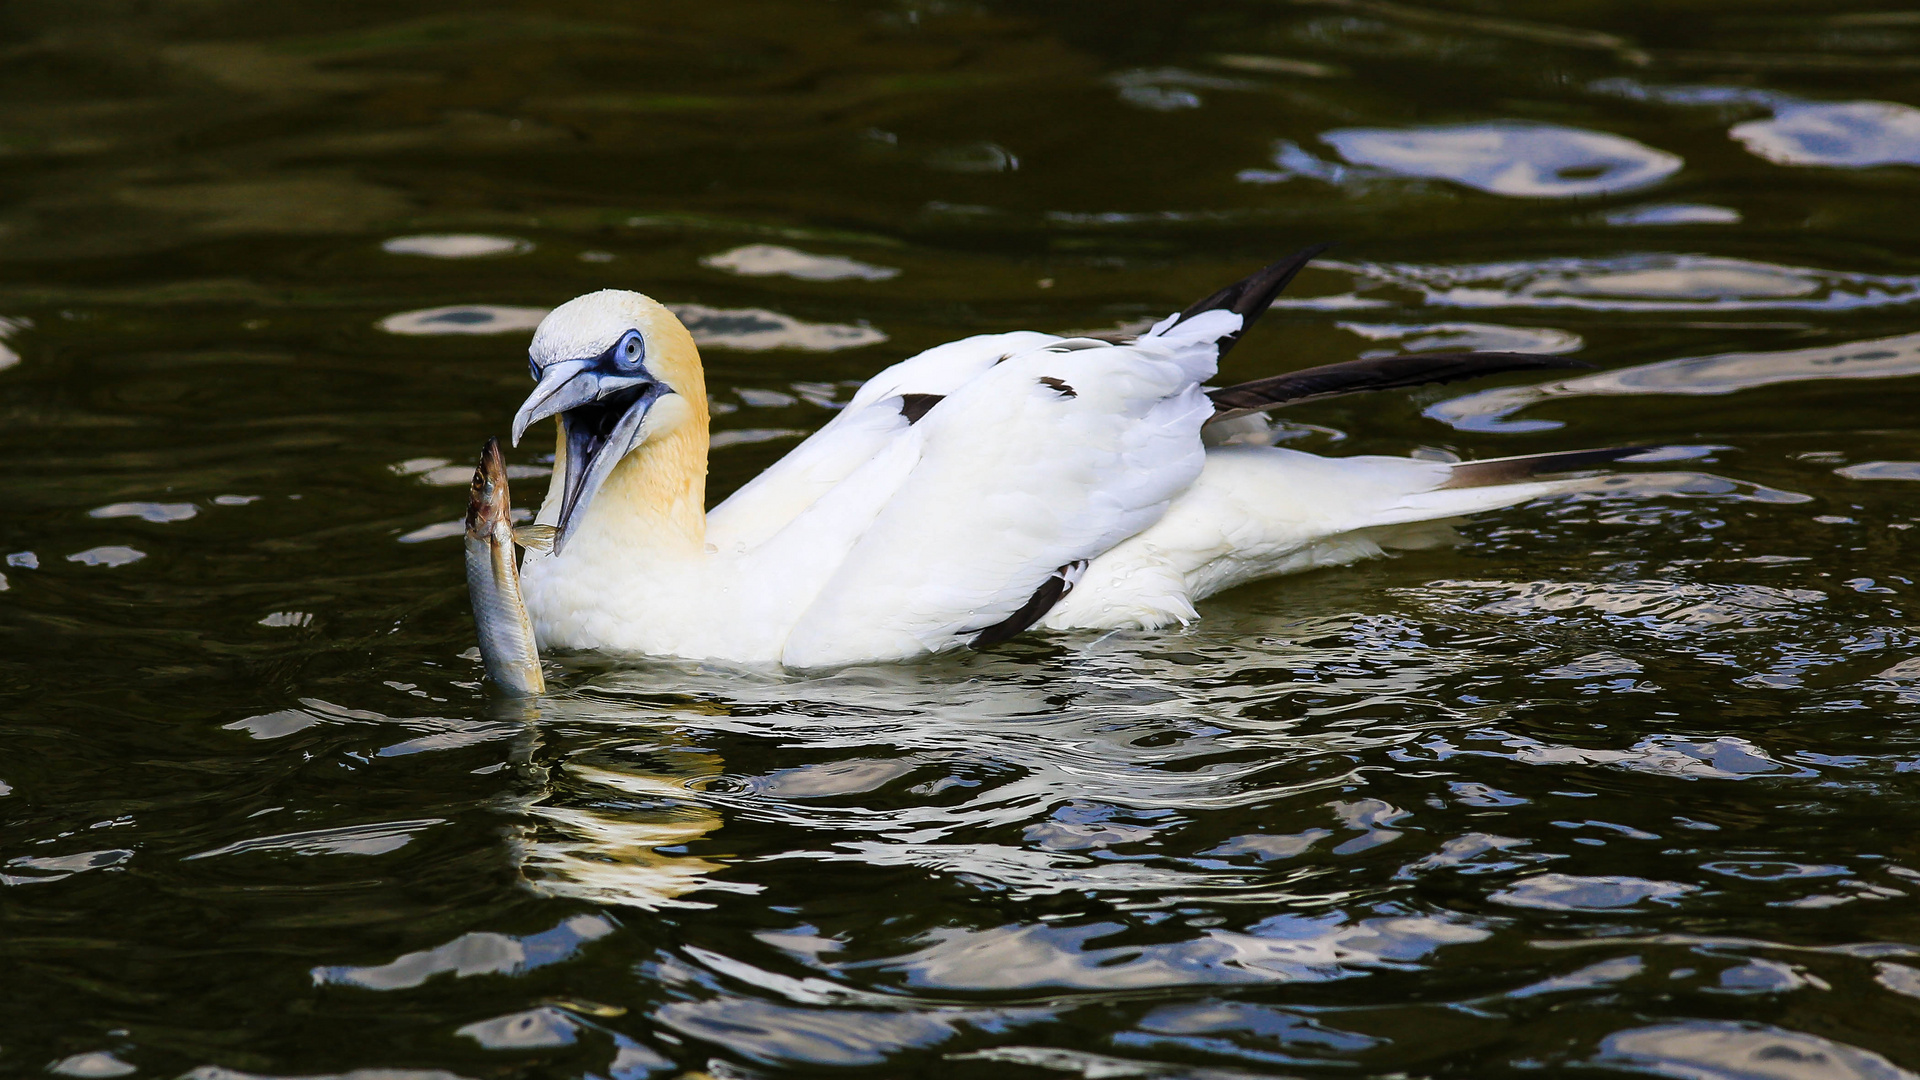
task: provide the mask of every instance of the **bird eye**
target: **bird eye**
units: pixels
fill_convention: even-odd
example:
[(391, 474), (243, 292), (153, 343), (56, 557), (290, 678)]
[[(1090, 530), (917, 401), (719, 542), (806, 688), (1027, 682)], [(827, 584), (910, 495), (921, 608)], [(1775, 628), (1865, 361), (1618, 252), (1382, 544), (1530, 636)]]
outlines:
[(629, 330), (618, 343), (614, 351), (616, 362), (623, 367), (636, 367), (643, 362), (645, 348), (643, 339), (638, 331)]
[(540, 366), (531, 356), (529, 359), (529, 369), (532, 377), (537, 382), (540, 377)]

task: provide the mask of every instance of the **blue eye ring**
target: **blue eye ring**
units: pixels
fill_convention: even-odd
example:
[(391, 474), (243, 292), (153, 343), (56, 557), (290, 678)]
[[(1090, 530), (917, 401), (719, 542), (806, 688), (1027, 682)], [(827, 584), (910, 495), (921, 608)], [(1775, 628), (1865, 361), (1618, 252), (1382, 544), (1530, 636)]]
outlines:
[(644, 371), (647, 364), (647, 340), (637, 331), (628, 331), (621, 335), (607, 352), (607, 356), (620, 371)]
[(643, 366), (645, 356), (645, 344), (643, 336), (636, 330), (629, 330), (615, 345), (611, 351), (615, 362), (622, 368), (631, 370)]

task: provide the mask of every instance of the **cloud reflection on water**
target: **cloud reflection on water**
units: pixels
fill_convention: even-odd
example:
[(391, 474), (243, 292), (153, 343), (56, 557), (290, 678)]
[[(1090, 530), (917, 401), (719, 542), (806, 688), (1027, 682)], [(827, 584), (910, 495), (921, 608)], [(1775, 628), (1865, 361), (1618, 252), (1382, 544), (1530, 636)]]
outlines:
[(1340, 322), (1339, 327), (1369, 340), (1397, 342), (1399, 348), (1372, 350), (1360, 354), (1364, 357), (1396, 355), (1403, 351), (1413, 352), (1436, 350), (1495, 351), (1558, 354), (1578, 352), (1585, 343), (1579, 334), (1554, 328), (1513, 326), (1468, 322), (1450, 322), (1411, 324)]
[(1721, 395), (1766, 386), (1815, 380), (1888, 379), (1920, 374), (1920, 333), (1786, 351), (1729, 353), (1663, 361), (1526, 386), (1493, 388), (1438, 402), (1427, 409), (1425, 414), (1464, 431), (1519, 431), (1552, 429), (1562, 425), (1558, 420), (1510, 420), (1516, 412), (1543, 402), (1576, 397), (1648, 395)]
[(1660, 203), (1626, 208), (1605, 214), (1602, 220), (1611, 225), (1630, 227), (1699, 224), (1738, 224), (1744, 217), (1737, 209), (1715, 205), (1680, 203)]
[(1889, 164), (1920, 165), (1920, 108), (1877, 100), (1832, 103), (1798, 103), (1778, 105), (1772, 118), (1738, 124), (1728, 134), (1757, 156), (1785, 165), (1861, 168)]
[(1770, 117), (1737, 123), (1727, 134), (1755, 155), (1780, 165), (1857, 168), (1896, 164), (1920, 166), (1920, 109), (1901, 103), (1875, 100), (1811, 101), (1786, 93), (1763, 88), (1719, 85), (1652, 85), (1625, 78), (1608, 78), (1591, 85), (1596, 93), (1676, 106), (1726, 109), (1761, 108), (1772, 112)]
[(1683, 159), (1618, 135), (1556, 125), (1513, 121), (1491, 122), (1405, 129), (1353, 128), (1325, 132), (1320, 137), (1351, 164), (1381, 168), (1403, 176), (1448, 180), (1489, 193), (1513, 197), (1562, 198), (1599, 195), (1635, 189), (1657, 183), (1681, 169)]
[(875, 265), (842, 256), (820, 255), (784, 246), (760, 243), (742, 246), (701, 258), (701, 265), (751, 277), (783, 276), (808, 281), (829, 281), (852, 280), (875, 281), (889, 280), (901, 274), (898, 268)]
[[(686, 325), (697, 343), (705, 347), (746, 351), (789, 349), (808, 351), (832, 351), (862, 347), (887, 340), (887, 334), (864, 324), (810, 323), (776, 312), (755, 308), (717, 308), (699, 304), (666, 304)], [(537, 327), (549, 308), (479, 304), (463, 304), (397, 313), (379, 321), (376, 327), (391, 334), (415, 336), (495, 334), (529, 330)]]
[(476, 234), (425, 234), (390, 238), (381, 244), (382, 249), (391, 254), (410, 255), (441, 259), (462, 259), (526, 253), (533, 249), (533, 243), (518, 238)]
[(1646, 1026), (1618, 1032), (1604, 1038), (1591, 1065), (1690, 1080), (1914, 1080), (1914, 1074), (1875, 1053), (1807, 1033), (1756, 1023), (1704, 1020)]
[[(1323, 262), (1322, 268), (1352, 270), (1363, 284), (1408, 289), (1425, 305), (1458, 308), (1563, 308), (1580, 310), (1658, 312), (1775, 310), (1842, 311), (1901, 305), (1920, 300), (1920, 275), (1883, 275), (1784, 265), (1740, 258), (1660, 252), (1603, 257), (1569, 257), (1490, 263), (1441, 265)], [(1326, 298), (1312, 298), (1322, 306)]]
[(1339, 154), (1347, 166), (1325, 163), (1290, 141), (1275, 144), (1272, 170), (1246, 170), (1238, 175), (1243, 182), (1272, 183), (1302, 177), (1341, 185), (1386, 176), (1445, 180), (1491, 194), (1519, 198), (1576, 198), (1630, 191), (1656, 184), (1678, 171), (1684, 163), (1680, 156), (1610, 133), (1528, 121), (1498, 120), (1474, 123), (1406, 128), (1341, 128), (1322, 133), (1319, 138)]

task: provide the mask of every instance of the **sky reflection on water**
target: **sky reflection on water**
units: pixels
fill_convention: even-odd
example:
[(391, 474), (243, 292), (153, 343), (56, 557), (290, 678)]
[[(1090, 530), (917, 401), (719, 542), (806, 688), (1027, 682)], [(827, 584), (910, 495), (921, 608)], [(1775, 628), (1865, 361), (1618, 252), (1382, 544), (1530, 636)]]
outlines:
[[(1379, 1077), (1640, 1074), (1695, 1080), (1899, 1080), (1920, 1071), (1920, 854), (1910, 836), (1920, 752), (1920, 636), (1913, 623), (1920, 284), (1911, 188), (1920, 182), (1920, 24), (1885, 5), (1306, 3), (676, 5), (230, 4), (14, 10), (10, 77), (0, 77), (0, 384), (11, 443), (0, 679), (0, 1074), (429, 1080), (499, 1076)], [(723, 496), (831, 416), (862, 379), (904, 355), (967, 333), (1140, 328), (1286, 250), (1340, 240), (1228, 359), (1223, 380), (1400, 351), (1485, 348), (1569, 355), (1594, 371), (1313, 402), (1276, 416), (1290, 448), (1485, 458), (1608, 445), (1661, 447), (1531, 505), (1455, 525), (1430, 549), (1221, 596), (1186, 630), (1029, 638), (980, 655), (798, 675), (669, 661), (557, 657), (555, 696), (519, 707), (484, 692), (456, 562), (465, 464), (526, 393), (525, 335), (552, 306), (592, 288), (639, 287), (675, 307), (704, 347), (716, 423), (709, 494)], [(523, 515), (552, 469), (538, 437), (508, 463)]]

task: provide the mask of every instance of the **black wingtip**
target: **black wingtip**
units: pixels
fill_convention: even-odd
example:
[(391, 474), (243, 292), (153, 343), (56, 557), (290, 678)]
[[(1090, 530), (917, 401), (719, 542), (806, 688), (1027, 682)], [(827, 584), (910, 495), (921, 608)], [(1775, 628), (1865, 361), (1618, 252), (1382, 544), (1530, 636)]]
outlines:
[(1496, 352), (1458, 352), (1454, 353), (1414, 353), (1325, 365), (1208, 391), (1216, 407), (1213, 422), (1309, 400), (1357, 392), (1403, 388), (1433, 383), (1443, 383), (1516, 371), (1591, 369), (1594, 365), (1571, 357), (1532, 353)]
[(1461, 462), (1452, 466), (1452, 478), (1441, 486), (1445, 488), (1472, 488), (1523, 482), (1540, 477), (1586, 470), (1633, 459), (1666, 448), (1659, 444), (1631, 445), (1547, 453), (1508, 458)]
[(1251, 275), (1225, 287), (1191, 305), (1180, 313), (1173, 325), (1177, 325), (1207, 311), (1226, 310), (1242, 315), (1241, 329), (1218, 340), (1219, 353), (1224, 356), (1255, 321), (1266, 312), (1299, 272), (1316, 257), (1333, 246), (1332, 242), (1308, 246), (1272, 263)]
[(982, 649), (1008, 641), (1036, 623), (1048, 613), (1058, 601), (1071, 591), (1088, 565), (1087, 560), (1078, 560), (1060, 567), (1045, 579), (1023, 606), (1001, 622), (970, 632), (974, 635), (967, 644), (974, 649)]

